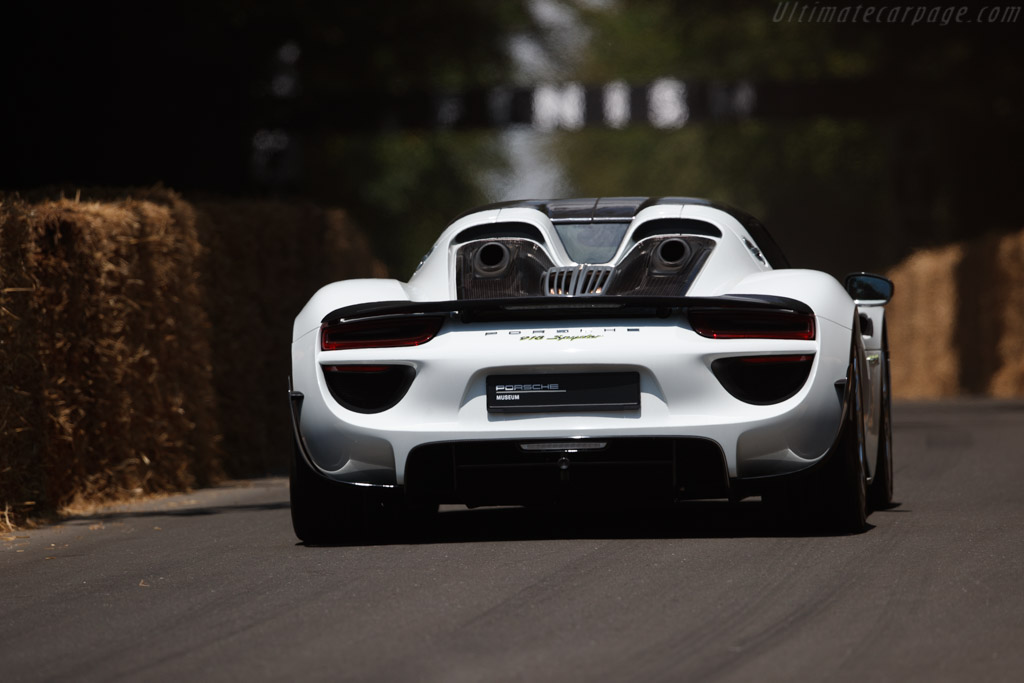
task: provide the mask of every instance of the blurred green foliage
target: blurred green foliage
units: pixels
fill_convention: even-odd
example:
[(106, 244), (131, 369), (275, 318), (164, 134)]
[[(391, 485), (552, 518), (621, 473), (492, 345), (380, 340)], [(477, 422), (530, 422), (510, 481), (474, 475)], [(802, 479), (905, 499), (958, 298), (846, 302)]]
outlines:
[[(316, 109), (311, 117), (318, 122), (302, 136), (303, 172), (297, 183), (299, 190), (321, 203), (345, 207), (364, 228), (379, 255), (386, 261), (395, 277), (406, 280), (439, 233), (455, 215), (486, 200), (479, 178), (502, 169), (505, 160), (497, 144), (495, 131), (455, 132), (440, 130), (402, 130), (399, 124), (381, 120), (381, 130), (346, 130), (344, 123), (334, 126), (326, 112), (334, 111), (341, 120), (347, 107), (374, 106), (373, 99), (416, 94), (437, 95), (499, 85), (511, 80), (514, 67), (506, 44), (513, 33), (534, 30), (531, 15), (521, 0), (498, 2), (467, 0), (388, 2), (322, 0), (274, 9), (295, 23), (290, 39), (303, 48), (298, 71), (302, 90), (300, 107)], [(282, 118), (289, 120), (288, 104)]]
[(336, 135), (325, 136), (321, 148), (310, 154), (307, 165), (308, 191), (324, 202), (344, 207), (351, 212), (370, 240), (377, 254), (386, 260), (394, 277), (407, 279), (440, 232), (457, 214), (487, 200), (478, 178), (501, 167), (506, 163), (492, 132), (409, 132), (395, 131), (377, 136)]
[[(766, 221), (794, 265), (838, 270), (869, 267), (845, 261), (865, 256), (865, 252), (850, 254), (861, 240), (872, 240), (870, 261), (877, 264), (879, 252), (888, 249), (883, 232), (895, 218), (886, 214), (895, 204), (889, 157), (882, 132), (862, 123), (818, 120), (809, 122), (765, 123), (755, 121), (694, 125), (670, 133), (639, 127), (620, 132), (592, 130), (565, 137), (556, 145), (579, 194), (587, 196), (633, 195), (706, 197), (742, 208)], [(823, 253), (822, 240), (836, 248)]]
[[(913, 247), (967, 237), (985, 230), (1018, 228), (1024, 221), (1014, 187), (1021, 175), (1024, 144), (1017, 122), (1024, 111), (1021, 84), (1024, 73), (1024, 18), (1007, 25), (950, 24), (946, 25), (803, 23), (772, 20), (779, 3), (699, 0), (624, 0), (580, 10), (591, 36), (589, 50), (578, 62), (575, 77), (589, 83), (618, 79), (641, 83), (665, 76), (694, 81), (805, 84), (846, 82), (870, 99), (846, 116), (800, 116), (689, 124), (675, 131), (636, 126), (621, 131), (592, 129), (560, 135), (550, 150), (562, 160), (576, 195), (701, 195), (743, 207), (765, 220), (795, 264), (834, 271), (885, 269)], [(813, 113), (818, 103), (809, 98), (793, 106)]]

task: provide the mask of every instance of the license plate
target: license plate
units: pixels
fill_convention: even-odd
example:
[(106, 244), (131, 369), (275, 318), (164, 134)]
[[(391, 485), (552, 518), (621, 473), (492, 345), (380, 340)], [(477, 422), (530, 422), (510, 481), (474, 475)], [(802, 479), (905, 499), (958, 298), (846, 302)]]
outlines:
[(528, 374), (504, 375), (493, 375), (487, 377), (487, 406), (489, 412), (547, 412), (637, 410), (640, 406), (639, 374), (635, 372), (612, 372), (606, 373)]

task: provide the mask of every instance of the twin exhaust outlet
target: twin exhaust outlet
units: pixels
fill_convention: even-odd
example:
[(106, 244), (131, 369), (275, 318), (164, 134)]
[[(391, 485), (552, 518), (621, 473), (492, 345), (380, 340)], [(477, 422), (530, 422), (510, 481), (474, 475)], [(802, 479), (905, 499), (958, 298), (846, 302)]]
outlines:
[[(573, 266), (557, 266), (549, 268), (542, 276), (541, 289), (545, 295), (567, 297), (604, 294), (615, 272), (615, 266), (581, 264)], [(648, 261), (648, 269), (651, 275), (672, 275), (678, 273), (689, 260), (690, 247), (684, 240), (674, 237), (660, 240), (650, 253)], [(473, 257), (472, 266), (475, 277), (485, 279), (493, 279), (505, 277), (513, 264), (512, 253), (506, 244), (498, 241), (490, 241), (478, 248)]]

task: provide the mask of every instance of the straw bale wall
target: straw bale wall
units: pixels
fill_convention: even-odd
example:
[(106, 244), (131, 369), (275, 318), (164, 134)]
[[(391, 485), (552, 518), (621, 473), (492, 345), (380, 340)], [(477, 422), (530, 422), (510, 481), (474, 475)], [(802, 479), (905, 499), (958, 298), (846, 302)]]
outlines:
[(919, 251), (896, 266), (888, 274), (897, 287), (887, 315), (892, 357), (892, 373), (894, 396), (908, 399), (933, 399), (965, 395), (978, 395), (1005, 398), (1024, 397), (1024, 231), (1010, 234), (986, 236), (970, 242)]
[(342, 212), (270, 201), (187, 201), (173, 191), (158, 188), (134, 191), (95, 191), (86, 199), (27, 199), (0, 195), (0, 527), (45, 516), (80, 501), (93, 502), (207, 484), (226, 476), (264, 473), (283, 466), (289, 446), (285, 393), (291, 320), (311, 293), (326, 281), (384, 273)]

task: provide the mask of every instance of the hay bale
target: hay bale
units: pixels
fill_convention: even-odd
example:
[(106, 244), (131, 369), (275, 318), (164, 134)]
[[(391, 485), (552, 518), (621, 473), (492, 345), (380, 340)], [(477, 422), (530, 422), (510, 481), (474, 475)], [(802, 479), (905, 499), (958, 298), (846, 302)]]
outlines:
[(0, 444), (0, 526), (50, 514), (76, 502), (100, 502), (144, 493), (181, 490), (229, 475), (253, 475), (284, 469), (291, 446), (286, 397), (291, 321), (311, 294), (327, 281), (387, 274), (342, 211), (271, 201), (204, 201), (193, 205), (171, 190), (156, 189), (89, 191), (90, 200), (0, 198)]
[(993, 396), (1004, 398), (1024, 396), (1024, 231), (1000, 238), (996, 258), (996, 271), (1002, 292), (1003, 303), (1001, 312), (1002, 334), (997, 343), (994, 354), (998, 359), (998, 367), (989, 384), (989, 393)]
[(45, 487), (43, 469), (35, 465), (39, 461), (40, 445), (35, 431), (44, 421), (37, 379), (41, 376), (40, 361), (36, 353), (37, 341), (30, 318), (32, 297), (40, 284), (28, 262), (35, 243), (30, 238), (30, 218), (25, 204), (15, 199), (0, 197), (0, 445), (0, 530), (22, 519), (40, 504), (36, 499)]
[(888, 307), (887, 320), (889, 340), (892, 357), (892, 383), (894, 397), (903, 399), (944, 397), (956, 395), (959, 387), (959, 359), (954, 350), (954, 323), (958, 300), (955, 272), (963, 256), (962, 247), (956, 245), (945, 248), (915, 253), (888, 273), (896, 288), (896, 295)]
[(215, 452), (216, 425), (208, 416), (211, 401), (209, 331), (194, 263), (202, 252), (196, 233), (194, 212), (180, 197), (168, 192), (163, 203), (128, 198), (106, 203), (59, 199), (28, 205), (9, 199), (12, 213), (3, 217), (4, 248), (3, 282), (21, 283), (30, 292), (10, 302), (7, 330), (13, 353), (5, 351), (16, 369), (4, 379), (4, 390), (22, 398), (18, 417), (2, 424), (4, 442), (11, 436), (12, 447), (4, 450), (0, 467), (17, 473), (16, 482), (4, 478), (2, 497), (17, 515), (58, 510), (80, 498), (96, 502), (141, 493), (176, 490), (210, 481), (219, 474)]
[(961, 243), (916, 252), (890, 271), (889, 276), (896, 285), (896, 296), (890, 305), (887, 317), (893, 361), (892, 369), (894, 396), (904, 399), (934, 399), (963, 395), (984, 395), (1008, 398), (1024, 396), (1024, 235), (1023, 231), (1008, 235), (988, 235), (968, 243)]

